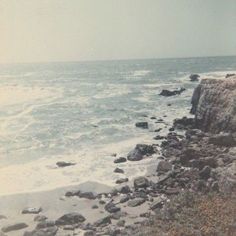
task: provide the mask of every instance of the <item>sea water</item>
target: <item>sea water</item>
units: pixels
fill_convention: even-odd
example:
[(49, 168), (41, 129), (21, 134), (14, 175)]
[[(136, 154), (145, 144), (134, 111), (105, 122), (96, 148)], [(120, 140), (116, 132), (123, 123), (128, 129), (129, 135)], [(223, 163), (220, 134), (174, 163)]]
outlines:
[[(115, 185), (115, 180), (123, 175), (113, 173), (115, 166), (113, 153), (123, 157), (138, 143), (154, 143), (155, 129), (162, 128), (161, 134), (165, 134), (171, 126), (173, 119), (189, 115), (191, 95), (198, 83), (189, 81), (189, 74), (198, 73), (203, 78), (217, 78), (236, 71), (236, 57), (210, 57), (208, 58), (165, 59), (130, 60), (87, 62), (68, 62), (0, 65), (0, 179), (1, 183), (0, 194), (9, 194), (21, 192), (40, 191), (90, 181), (95, 181), (111, 185)], [(138, 162), (130, 162), (118, 165), (125, 170), (125, 175), (131, 179), (136, 176), (146, 174), (147, 166), (155, 165), (155, 157)], [(164, 97), (159, 95), (162, 89), (177, 89), (182, 87), (187, 88), (181, 95), (170, 97)], [(76, 165), (64, 168), (59, 168), (55, 165), (57, 161), (69, 161), (77, 164)], [(149, 129), (136, 128), (134, 123), (146, 120), (149, 124)], [(165, 123), (157, 123), (153, 116), (159, 119), (163, 119)]]

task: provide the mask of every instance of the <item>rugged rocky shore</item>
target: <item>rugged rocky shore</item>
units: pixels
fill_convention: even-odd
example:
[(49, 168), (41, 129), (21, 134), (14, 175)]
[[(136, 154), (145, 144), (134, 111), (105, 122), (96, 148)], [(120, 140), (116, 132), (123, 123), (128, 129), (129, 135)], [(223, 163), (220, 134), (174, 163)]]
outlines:
[[(61, 200), (65, 202), (73, 201), (77, 204), (83, 204), (79, 201), (85, 200), (88, 210), (97, 216), (91, 220), (81, 212), (73, 211), (66, 213), (55, 219), (48, 218), (41, 207), (22, 209), (22, 213), (32, 216), (34, 229), (29, 230), (27, 224), (23, 222), (9, 225), (3, 225), (1, 235), (14, 235), (10, 232), (19, 232), (15, 235), (33, 236), (76, 235), (94, 236), (98, 235), (236, 235), (236, 221), (235, 196), (232, 194), (236, 192), (236, 116), (235, 109), (236, 77), (232, 76), (230, 78), (219, 80), (202, 80), (195, 90), (192, 99), (192, 111), (194, 118), (188, 118), (176, 119), (167, 136), (158, 136), (154, 138), (162, 141), (158, 150), (158, 145), (139, 144), (125, 157), (114, 157), (114, 163), (118, 164), (114, 171), (124, 176), (117, 180), (117, 187), (111, 191), (96, 193), (96, 191), (84, 191), (80, 189), (75, 189), (65, 192)], [(225, 221), (205, 227), (205, 222), (199, 221), (185, 209), (189, 209), (201, 200), (206, 202), (210, 193), (213, 197), (207, 201), (212, 203), (211, 209), (215, 207), (214, 202), (219, 205), (229, 200), (231, 204), (229, 208), (225, 206), (224, 211), (220, 212)], [(143, 159), (151, 158), (159, 149), (161, 152), (155, 165), (147, 176), (140, 176), (131, 181), (125, 177), (124, 171), (119, 165), (126, 162), (141, 163)], [(181, 233), (173, 223), (177, 221), (178, 227), (186, 230)], [(208, 205), (204, 206), (198, 213), (202, 214)], [(140, 124), (140, 127), (148, 128), (148, 124)], [(214, 220), (214, 213), (211, 213), (209, 220)], [(59, 163), (65, 167), (70, 163)], [(184, 227), (188, 221), (188, 228)], [(191, 218), (195, 222), (189, 222)], [(177, 216), (181, 216), (180, 220)]]

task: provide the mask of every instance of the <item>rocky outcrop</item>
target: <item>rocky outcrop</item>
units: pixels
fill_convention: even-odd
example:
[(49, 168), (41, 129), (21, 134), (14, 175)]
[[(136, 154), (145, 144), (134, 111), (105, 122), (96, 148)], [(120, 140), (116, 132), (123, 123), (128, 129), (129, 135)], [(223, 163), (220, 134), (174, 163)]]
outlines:
[(236, 132), (236, 76), (233, 76), (227, 79), (203, 79), (200, 84), (196, 88), (192, 97), (192, 106), (191, 113), (195, 114), (195, 118), (196, 126), (202, 130), (206, 132), (218, 133), (223, 131), (224, 132)]

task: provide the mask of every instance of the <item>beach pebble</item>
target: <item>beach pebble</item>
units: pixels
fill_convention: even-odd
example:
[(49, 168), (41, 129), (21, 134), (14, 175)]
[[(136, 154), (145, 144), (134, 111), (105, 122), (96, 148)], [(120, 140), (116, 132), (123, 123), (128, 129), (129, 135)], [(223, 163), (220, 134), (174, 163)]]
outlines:
[(120, 157), (116, 159), (115, 158), (114, 163), (122, 163), (127, 161), (128, 160), (124, 157)]
[(30, 208), (26, 208), (22, 210), (22, 214), (39, 214), (42, 210), (42, 208), (41, 207), (37, 208), (33, 208), (29, 207)]

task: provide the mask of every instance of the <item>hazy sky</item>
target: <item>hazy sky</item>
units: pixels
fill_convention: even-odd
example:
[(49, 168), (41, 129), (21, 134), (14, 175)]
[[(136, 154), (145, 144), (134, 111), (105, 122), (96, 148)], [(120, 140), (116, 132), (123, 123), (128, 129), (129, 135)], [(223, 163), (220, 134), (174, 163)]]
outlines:
[(16, 62), (59, 61), (98, 60), (115, 59), (146, 58), (181, 57), (225, 55), (236, 55), (236, 0), (0, 0), (0, 63)]

